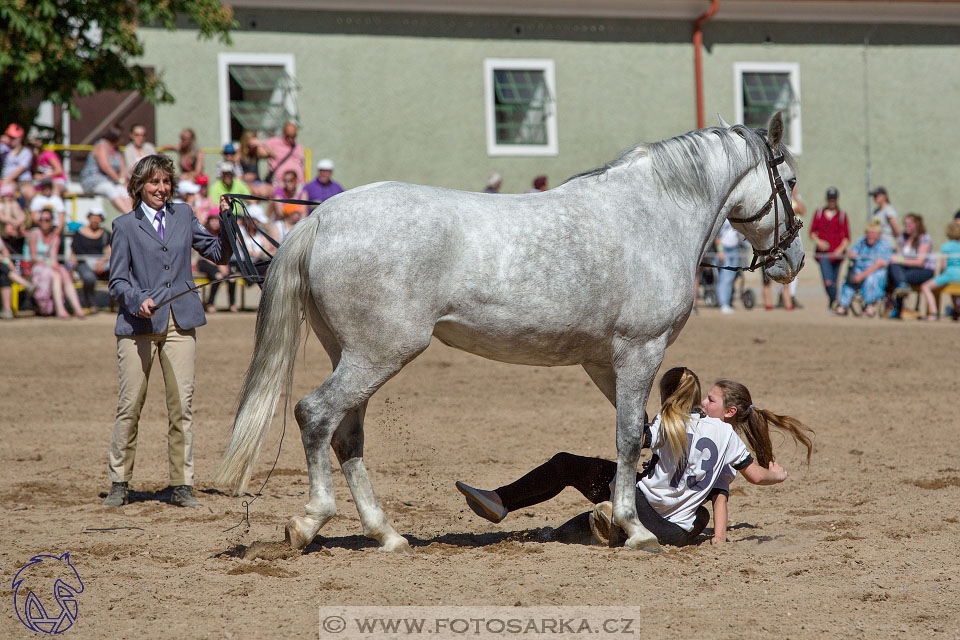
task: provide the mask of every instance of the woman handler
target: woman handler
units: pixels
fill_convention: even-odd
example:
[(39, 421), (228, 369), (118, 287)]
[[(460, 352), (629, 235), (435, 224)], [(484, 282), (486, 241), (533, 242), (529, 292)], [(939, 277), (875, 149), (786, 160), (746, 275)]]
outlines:
[[(128, 192), (134, 202), (133, 210), (114, 221), (111, 247), (109, 291), (120, 307), (115, 328), (119, 369), (119, 399), (109, 458), (110, 491), (103, 505), (120, 506), (128, 502), (128, 484), (133, 474), (139, 421), (153, 360), (158, 356), (164, 379), (169, 424), (168, 451), (172, 503), (179, 506), (202, 506), (191, 490), (194, 481), (192, 404), (196, 346), (196, 328), (206, 323), (200, 295), (189, 293), (164, 306), (157, 306), (187, 291), (192, 286), (191, 247), (212, 262), (226, 265), (232, 254), (223, 231), (218, 237), (201, 227), (189, 205), (171, 202), (174, 168), (172, 160), (162, 155), (148, 155), (138, 162), (129, 181)], [(221, 215), (230, 208), (224, 197), (220, 204)]]

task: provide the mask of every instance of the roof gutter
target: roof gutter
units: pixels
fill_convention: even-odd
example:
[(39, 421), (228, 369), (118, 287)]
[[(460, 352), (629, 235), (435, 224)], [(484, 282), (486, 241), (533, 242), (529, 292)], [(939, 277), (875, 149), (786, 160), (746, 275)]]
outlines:
[(696, 107), (697, 113), (697, 128), (702, 129), (705, 125), (704, 116), (703, 83), (702, 55), (701, 51), (702, 47), (702, 27), (717, 11), (719, 7), (719, 0), (712, 0), (710, 8), (696, 19), (694, 23), (693, 43), (695, 60)]

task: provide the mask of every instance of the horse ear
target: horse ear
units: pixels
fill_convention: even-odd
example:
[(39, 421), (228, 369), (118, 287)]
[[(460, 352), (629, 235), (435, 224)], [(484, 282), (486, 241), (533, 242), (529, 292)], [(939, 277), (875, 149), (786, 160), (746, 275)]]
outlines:
[(778, 110), (771, 119), (768, 128), (768, 139), (772, 147), (776, 148), (781, 144), (785, 129), (782, 113)]
[(720, 128), (721, 127), (726, 128), (730, 128), (731, 124), (730, 126), (727, 122), (726, 123), (720, 114), (718, 113), (717, 115)]

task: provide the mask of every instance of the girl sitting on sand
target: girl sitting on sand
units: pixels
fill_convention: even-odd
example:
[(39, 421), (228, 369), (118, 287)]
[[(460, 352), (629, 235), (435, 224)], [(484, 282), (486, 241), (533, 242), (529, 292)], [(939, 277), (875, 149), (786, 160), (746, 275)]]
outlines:
[[(693, 543), (709, 522), (709, 514), (702, 504), (709, 499), (713, 502), (715, 525), (713, 543), (725, 542), (727, 519), (726, 501), (730, 484), (738, 471), (750, 482), (761, 486), (785, 481), (788, 473), (774, 461), (768, 430), (771, 425), (784, 431), (807, 448), (808, 464), (812, 451), (811, 430), (797, 420), (755, 407), (746, 386), (729, 380), (719, 380), (701, 402), (703, 412), (694, 411), (700, 397), (699, 377), (684, 366), (663, 373), (659, 385), (662, 403), (659, 415), (644, 430), (644, 446), (650, 446), (653, 456), (637, 476), (637, 509), (640, 521), (663, 544), (680, 546)], [(491, 491), (473, 488), (459, 481), (456, 485), (475, 514), (498, 523), (511, 511), (544, 502), (571, 485), (597, 506), (592, 512), (581, 514), (558, 529), (561, 538), (573, 539), (585, 533), (588, 523), (595, 541), (611, 544), (617, 543), (612, 521), (611, 484), (616, 472), (616, 462), (559, 452), (553, 458), (510, 484)], [(755, 460), (735, 431), (743, 433), (755, 454)]]

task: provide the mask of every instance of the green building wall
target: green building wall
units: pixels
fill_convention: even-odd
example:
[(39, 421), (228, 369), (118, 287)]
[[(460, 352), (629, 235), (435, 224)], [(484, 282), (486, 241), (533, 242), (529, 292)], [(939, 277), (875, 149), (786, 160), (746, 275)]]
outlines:
[[(221, 145), (217, 55), (222, 52), (293, 54), (295, 61), (302, 143), (312, 150), (314, 160), (330, 156), (336, 163), (335, 179), (349, 187), (381, 180), (397, 180), (480, 191), (490, 170), (504, 175), (504, 192), (525, 192), (536, 174), (546, 173), (552, 187), (574, 174), (601, 165), (638, 142), (658, 140), (685, 132), (697, 126), (690, 22), (599, 19), (527, 18), (291, 11), (240, 11), (232, 46), (197, 41), (193, 31), (144, 30), (145, 63), (158, 67), (177, 99), (176, 105), (157, 107), (158, 142), (173, 142), (182, 126), (194, 127), (204, 148)], [(960, 141), (954, 115), (960, 96), (956, 28), (887, 25), (748, 24), (713, 21), (704, 28), (704, 91), (707, 126), (715, 125), (717, 112), (733, 123), (735, 62), (790, 62), (799, 64), (803, 146), (799, 161), (800, 191), (810, 211), (822, 205), (824, 189), (835, 185), (857, 233), (867, 216), (867, 137), (873, 186), (886, 185), (897, 211), (924, 213), (936, 241), (943, 239), (943, 226), (960, 204), (960, 170), (953, 156)], [(546, 157), (489, 157), (486, 146), (483, 64), (484, 58), (550, 58), (555, 64), (559, 154)]]

